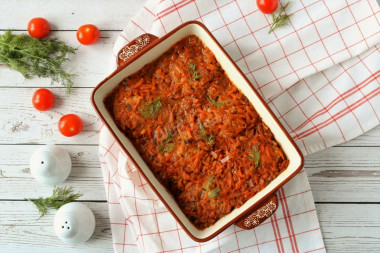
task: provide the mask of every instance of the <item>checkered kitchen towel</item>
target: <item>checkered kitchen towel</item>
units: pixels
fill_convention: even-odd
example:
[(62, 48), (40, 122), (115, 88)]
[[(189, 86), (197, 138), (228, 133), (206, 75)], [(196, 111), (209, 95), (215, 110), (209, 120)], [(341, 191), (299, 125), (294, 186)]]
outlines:
[[(161, 0), (150, 0), (126, 27), (115, 44), (114, 53), (118, 52), (121, 47), (143, 33), (151, 33), (160, 37), (182, 23), (191, 20), (197, 20), (204, 23), (265, 99), (301, 149), (304, 155), (344, 142), (361, 134), (380, 123), (380, 10), (375, 0), (341, 0), (333, 1), (313, 0), (293, 1), (287, 10), (287, 14), (292, 14), (289, 24), (268, 35), (271, 17), (258, 11), (254, 0)], [(278, 191), (280, 206), (274, 215), (254, 230), (245, 231), (233, 225), (217, 237), (205, 243), (196, 243), (187, 236), (120, 149), (106, 128), (102, 127), (100, 135), (100, 158), (107, 192), (115, 252), (325, 252), (310, 187), (304, 170)]]

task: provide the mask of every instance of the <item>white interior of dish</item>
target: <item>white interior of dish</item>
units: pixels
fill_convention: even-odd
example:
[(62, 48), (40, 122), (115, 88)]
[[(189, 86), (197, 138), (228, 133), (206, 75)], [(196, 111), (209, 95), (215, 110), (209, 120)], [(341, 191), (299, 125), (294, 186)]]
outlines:
[[(279, 184), (287, 180), (291, 175), (300, 165), (302, 160), (298, 153), (275, 120), (268, 111), (251, 87), (241, 75), (239, 71), (204, 29), (196, 24), (189, 24), (162, 41), (142, 56), (134, 61), (117, 74), (112, 77), (108, 80), (95, 92), (94, 97), (95, 104), (100, 112), (103, 116), (119, 139), (144, 172), (147, 177), (182, 222), (193, 235), (200, 239), (210, 236), (233, 219), (244, 212), (277, 186)], [(274, 180), (263, 190), (250, 199), (241, 207), (235, 210), (221, 219), (214, 225), (204, 230), (198, 230), (187, 218), (181, 210), (174, 199), (155, 177), (129, 140), (118, 128), (105, 107), (103, 100), (118, 84), (125, 77), (134, 73), (140, 69), (146, 64), (154, 60), (170, 48), (174, 44), (183, 38), (190, 35), (194, 35), (200, 38), (211, 50), (231, 80), (247, 97), (261, 116), (266, 125), (271, 129), (276, 139), (281, 145), (290, 161), (288, 168)]]

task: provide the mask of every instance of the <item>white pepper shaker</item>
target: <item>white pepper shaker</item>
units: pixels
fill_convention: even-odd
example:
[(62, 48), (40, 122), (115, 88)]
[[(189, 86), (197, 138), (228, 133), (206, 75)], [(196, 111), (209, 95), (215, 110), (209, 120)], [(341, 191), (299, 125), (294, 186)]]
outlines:
[(46, 145), (37, 149), (32, 155), (30, 161), (30, 169), (31, 173), (38, 182), (44, 185), (56, 185), (64, 182), (69, 175), (71, 171), (71, 165), (72, 167), (71, 159), (69, 153), (65, 149), (58, 147), (54, 145)]
[(92, 235), (95, 229), (95, 218), (93, 213), (90, 208), (83, 204), (78, 202), (72, 202), (62, 206), (55, 215), (54, 220), (54, 230), (57, 236), (64, 242), (72, 244), (82, 243), (88, 240)]

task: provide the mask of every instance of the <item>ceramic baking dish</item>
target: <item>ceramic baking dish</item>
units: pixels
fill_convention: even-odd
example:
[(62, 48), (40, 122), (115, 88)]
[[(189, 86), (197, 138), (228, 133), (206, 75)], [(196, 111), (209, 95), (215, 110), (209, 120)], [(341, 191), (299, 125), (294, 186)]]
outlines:
[[(114, 136), (125, 153), (139, 170), (158, 196), (181, 226), (192, 239), (200, 242), (209, 240), (217, 235), (233, 223), (244, 229), (251, 229), (259, 224), (271, 215), (277, 208), (277, 198), (275, 194), (276, 190), (296, 175), (303, 165), (303, 157), (298, 148), (284, 128), (252, 85), (203, 24), (194, 21), (183, 24), (161, 38), (156, 37), (150, 34), (143, 34), (121, 49), (118, 55), (118, 68), (95, 88), (92, 94), (92, 103), (97, 113)], [(250, 101), (265, 123), (270, 129), (281, 146), (290, 162), (288, 167), (264, 189), (251, 198), (243, 205), (222, 218), (213, 225), (203, 230), (197, 229), (188, 219), (181, 210), (172, 196), (156, 178), (141, 157), (131, 142), (117, 127), (111, 115), (105, 107), (104, 100), (123, 79), (139, 70), (145, 65), (153, 61), (165, 52), (174, 44), (189, 35), (194, 35), (201, 39), (214, 54), (230, 79)]]

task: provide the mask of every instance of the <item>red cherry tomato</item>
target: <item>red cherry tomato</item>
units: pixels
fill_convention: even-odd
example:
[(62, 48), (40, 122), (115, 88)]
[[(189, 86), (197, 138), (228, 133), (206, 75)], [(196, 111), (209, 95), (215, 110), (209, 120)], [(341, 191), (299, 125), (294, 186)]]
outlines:
[(59, 121), (58, 126), (59, 131), (65, 136), (70, 137), (78, 134), (82, 131), (83, 127), (83, 123), (81, 118), (78, 116), (74, 114), (69, 114), (62, 116)]
[(49, 22), (45, 19), (40, 17), (36, 17), (36, 18), (31, 19), (28, 24), (28, 31), (31, 36), (35, 38), (41, 38), (46, 36), (49, 34), (50, 28)]
[(268, 14), (272, 13), (277, 9), (278, 5), (278, 0), (257, 0), (257, 5), (258, 7), (263, 13)]
[(81, 26), (77, 31), (77, 38), (80, 43), (84, 45), (89, 45), (93, 44), (97, 42), (100, 36), (100, 33), (98, 28), (94, 25), (90, 24), (88, 24)]
[(32, 103), (35, 108), (40, 111), (46, 111), (50, 109), (53, 105), (54, 101), (54, 97), (53, 93), (50, 90), (43, 88), (35, 91), (34, 95), (33, 93)]

